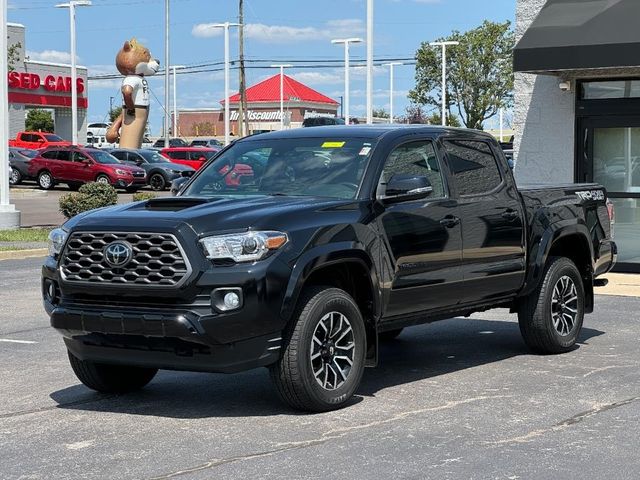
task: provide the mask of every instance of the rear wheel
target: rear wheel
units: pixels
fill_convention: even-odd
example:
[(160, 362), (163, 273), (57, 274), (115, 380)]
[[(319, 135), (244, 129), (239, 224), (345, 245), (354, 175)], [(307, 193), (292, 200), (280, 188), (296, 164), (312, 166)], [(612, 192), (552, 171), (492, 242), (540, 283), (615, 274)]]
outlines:
[(548, 260), (543, 279), (537, 289), (528, 296), (521, 304), (518, 313), (520, 329), (525, 342), (533, 351), (544, 354), (563, 353), (569, 351), (576, 343), (582, 327), (584, 314), (585, 296), (581, 275), (574, 263), (570, 259), (563, 257), (553, 257)]
[(101, 364), (87, 360), (81, 360), (75, 356), (70, 352), (68, 352), (69, 360), (72, 368), (77, 377), (85, 386), (102, 393), (124, 393), (137, 390), (148, 384), (154, 377), (158, 370), (154, 368), (148, 368), (118, 365)]
[(351, 398), (359, 384), (364, 370), (366, 343), (364, 322), (357, 306), (352, 298), (344, 290), (328, 287), (319, 287), (308, 290), (303, 296), (294, 319), (280, 360), (270, 367), (270, 372), (280, 398), (295, 409), (318, 412), (342, 408)]
[(41, 171), (38, 176), (38, 184), (40, 188), (44, 190), (48, 190), (53, 188), (55, 184), (53, 177), (50, 172), (46, 171)]
[(110, 179), (107, 175), (101, 174), (96, 177), (96, 182), (98, 183), (111, 185), (111, 181)]
[(9, 183), (11, 186), (20, 184), (22, 181), (22, 175), (19, 170), (11, 166), (9, 178)]
[(166, 180), (162, 174), (158, 173), (155, 173), (150, 177), (148, 182), (151, 188), (155, 191), (161, 191), (165, 190), (167, 184)]

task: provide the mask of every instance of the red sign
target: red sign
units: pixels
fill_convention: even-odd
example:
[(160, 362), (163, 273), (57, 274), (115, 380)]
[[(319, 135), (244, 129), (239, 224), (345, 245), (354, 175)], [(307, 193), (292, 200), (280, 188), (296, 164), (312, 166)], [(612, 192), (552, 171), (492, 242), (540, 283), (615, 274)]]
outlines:
[[(71, 89), (72, 81), (71, 77), (48, 75), (42, 80), (39, 75), (32, 73), (11, 71), (8, 75), (9, 88), (25, 90), (37, 90), (41, 88), (49, 92), (70, 93)], [(82, 94), (85, 90), (84, 78), (77, 78), (77, 90), (78, 94)]]

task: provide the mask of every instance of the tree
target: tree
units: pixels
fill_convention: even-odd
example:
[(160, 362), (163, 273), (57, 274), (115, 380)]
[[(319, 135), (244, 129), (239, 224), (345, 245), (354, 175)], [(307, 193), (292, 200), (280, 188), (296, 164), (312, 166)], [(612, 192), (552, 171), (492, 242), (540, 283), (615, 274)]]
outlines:
[(401, 123), (416, 124), (424, 124), (428, 123), (428, 117), (426, 112), (424, 108), (420, 105), (415, 104), (411, 104), (405, 108), (405, 113), (400, 119)]
[(8, 71), (10, 72), (15, 70), (15, 66), (20, 60), (20, 50), (22, 46), (20, 42), (8, 46), (7, 51), (7, 55)]
[[(426, 117), (427, 122), (431, 125), (441, 125), (441, 114), (439, 111), (435, 111)], [(447, 125), (453, 127), (461, 127), (461, 123), (459, 117), (454, 114), (449, 114), (447, 118)]]
[(388, 112), (383, 108), (376, 109), (374, 108), (372, 112), (372, 116), (375, 118), (389, 118), (389, 112)]
[(109, 113), (110, 122), (112, 123), (121, 115), (122, 111), (122, 106), (118, 106), (116, 107), (111, 109)]
[[(512, 59), (515, 39), (510, 22), (498, 23), (486, 21), (480, 26), (464, 33), (455, 31), (448, 37), (437, 41), (457, 41), (461, 44), (447, 48), (447, 109), (454, 105), (465, 127), (481, 129), (484, 121), (494, 116), (501, 107), (508, 108), (513, 102), (513, 80)], [(424, 41), (416, 53), (416, 87), (410, 91), (409, 98), (417, 104), (424, 105), (441, 106), (442, 93), (441, 82), (441, 52)]]
[(25, 127), (27, 131), (31, 131), (54, 132), (54, 121), (50, 111), (39, 109), (30, 109), (27, 114), (25, 123)]

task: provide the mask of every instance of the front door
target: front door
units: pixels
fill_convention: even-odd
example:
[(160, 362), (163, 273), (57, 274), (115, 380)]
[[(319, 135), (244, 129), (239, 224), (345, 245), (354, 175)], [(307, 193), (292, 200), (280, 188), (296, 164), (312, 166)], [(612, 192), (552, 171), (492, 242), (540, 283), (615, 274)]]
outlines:
[(640, 115), (621, 115), (619, 116), (589, 116), (580, 118), (578, 125), (579, 147), (577, 154), (577, 176), (579, 181), (601, 183), (607, 190), (608, 196), (614, 204), (616, 216), (615, 221), (615, 240), (618, 246), (618, 269), (629, 271), (640, 271)]
[(428, 198), (387, 205), (379, 218), (379, 227), (386, 237), (386, 246), (389, 252), (391, 285), (388, 306), (384, 317), (391, 317), (455, 305), (459, 294), (457, 282), (461, 280), (460, 264), (461, 260), (461, 231), (457, 216), (457, 203), (451, 199), (441, 161), (431, 140), (422, 140), (403, 143), (394, 148), (386, 160), (379, 184), (378, 197), (383, 196), (386, 183), (394, 174), (408, 174), (426, 176), (430, 181), (433, 191)]

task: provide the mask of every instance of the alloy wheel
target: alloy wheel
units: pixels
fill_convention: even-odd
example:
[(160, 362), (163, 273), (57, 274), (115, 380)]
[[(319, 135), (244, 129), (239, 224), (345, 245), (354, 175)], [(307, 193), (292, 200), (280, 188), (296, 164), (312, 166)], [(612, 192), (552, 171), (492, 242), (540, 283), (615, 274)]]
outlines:
[(50, 188), (52, 184), (52, 180), (51, 176), (47, 173), (44, 173), (40, 175), (39, 180), (39, 184), (43, 189), (47, 189)]
[(317, 383), (325, 390), (335, 390), (345, 383), (353, 365), (355, 349), (354, 334), (351, 324), (345, 315), (339, 312), (333, 311), (324, 315), (317, 324), (311, 341), (310, 358), (314, 377)]
[(558, 334), (562, 336), (568, 336), (575, 326), (579, 308), (577, 291), (575, 283), (570, 277), (565, 275), (560, 278), (555, 284), (552, 295), (551, 310), (551, 315), (554, 327)]
[(20, 179), (20, 172), (16, 169), (12, 167), (11, 168), (10, 175), (9, 179), (10, 185), (15, 185), (19, 183)]

